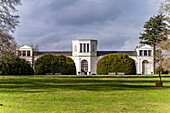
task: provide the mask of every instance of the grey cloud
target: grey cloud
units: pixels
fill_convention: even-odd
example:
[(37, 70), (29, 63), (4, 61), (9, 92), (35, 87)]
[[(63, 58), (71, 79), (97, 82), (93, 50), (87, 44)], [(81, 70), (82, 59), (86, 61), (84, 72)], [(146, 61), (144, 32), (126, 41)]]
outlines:
[(157, 0), (23, 0), (22, 3), (23, 5), (19, 7), (19, 13), (21, 17), (20, 22), (21, 20), (20, 27), (16, 31), (14, 35), (19, 45), (26, 44), (35, 43), (39, 43), (40, 49), (49, 50), (71, 50), (71, 40), (78, 39), (97, 39), (99, 43), (98, 49), (103, 50), (132, 50), (138, 45), (139, 39), (139, 32), (142, 32), (143, 28), (144, 22), (148, 20), (151, 16), (156, 14), (158, 9), (159, 3), (156, 3)]

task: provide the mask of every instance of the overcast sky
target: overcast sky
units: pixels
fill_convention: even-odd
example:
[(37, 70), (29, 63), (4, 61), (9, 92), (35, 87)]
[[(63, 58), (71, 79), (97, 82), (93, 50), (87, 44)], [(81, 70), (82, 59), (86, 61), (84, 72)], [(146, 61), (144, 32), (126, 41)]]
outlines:
[(134, 50), (137, 45), (139, 45), (139, 33), (143, 31), (143, 26), (146, 21), (148, 21), (151, 16), (156, 15), (159, 9), (159, 0), (22, 0), (22, 5), (18, 7), (20, 18), (20, 23), (14, 34), (14, 36), (18, 44), (19, 45), (28, 44), (26, 45), (34, 44), (38, 44), (40, 50), (71, 50), (71, 46), (72, 40), (81, 39), (94, 39), (98, 40), (98, 50)]

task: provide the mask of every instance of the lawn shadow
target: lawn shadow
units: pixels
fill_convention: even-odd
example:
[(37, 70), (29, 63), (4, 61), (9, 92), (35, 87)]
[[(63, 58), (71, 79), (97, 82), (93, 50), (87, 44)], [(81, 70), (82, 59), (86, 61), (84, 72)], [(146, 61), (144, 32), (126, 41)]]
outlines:
[[(148, 79), (140, 79), (142, 80), (136, 79), (129, 79), (125, 78), (119, 79), (114, 76), (115, 77), (109, 76), (103, 76), (104, 79), (103, 80), (101, 75), (99, 79), (94, 78), (96, 77), (94, 76), (89, 76), (78, 78), (80, 77), (70, 76), (60, 76), (54, 77), (53, 75), (53, 78), (48, 78), (40, 79), (42, 78), (30, 79), (22, 79), (22, 77), (17, 79), (11, 79), (13, 78), (1, 80), (0, 83), (0, 93), (7, 92), (11, 93), (15, 92), (30, 93), (37, 93), (50, 92), (54, 92), (58, 90), (58, 89), (67, 90), (77, 90), (96, 91), (104, 91), (123, 90), (140, 90), (138, 91), (145, 90), (160, 90), (160, 88), (156, 88), (154, 83), (159, 81)], [(164, 83), (167, 84), (170, 83), (170, 80), (164, 80)], [(170, 88), (170, 86), (167, 86), (165, 85), (162, 89)], [(152, 78), (152, 77), (153, 76), (149, 77)]]

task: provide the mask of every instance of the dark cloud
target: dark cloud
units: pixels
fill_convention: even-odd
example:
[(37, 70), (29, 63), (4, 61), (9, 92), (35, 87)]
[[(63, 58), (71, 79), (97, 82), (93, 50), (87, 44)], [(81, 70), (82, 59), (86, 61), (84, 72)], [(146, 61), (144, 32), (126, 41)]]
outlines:
[(15, 34), (14, 34), (19, 45), (26, 44), (35, 43), (39, 44), (40, 49), (47, 50), (71, 50), (71, 41), (77, 39), (94, 39), (98, 40), (99, 44), (98, 48), (101, 50), (132, 50), (138, 45), (139, 39), (139, 32), (142, 32), (144, 23), (153, 15), (157, 14), (159, 4), (158, 0), (22, 0), (22, 6), (18, 7), (21, 20), (20, 27), (16, 30)]

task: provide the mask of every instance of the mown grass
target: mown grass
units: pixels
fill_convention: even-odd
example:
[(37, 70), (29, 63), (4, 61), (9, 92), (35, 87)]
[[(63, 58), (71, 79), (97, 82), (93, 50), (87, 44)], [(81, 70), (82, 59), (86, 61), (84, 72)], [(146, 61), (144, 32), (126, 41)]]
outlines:
[(0, 113), (117, 113), (121, 112), (132, 113), (166, 113), (170, 112), (170, 75), (162, 75), (164, 87), (155, 87), (155, 82), (159, 82), (158, 75), (121, 75), (123, 76), (113, 75), (111, 76), (107, 75), (97, 76), (99, 75), (87, 76), (69, 76), (39, 75), (33, 76), (0, 76), (0, 104), (4, 105), (0, 107)]

